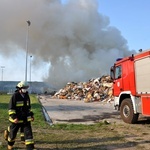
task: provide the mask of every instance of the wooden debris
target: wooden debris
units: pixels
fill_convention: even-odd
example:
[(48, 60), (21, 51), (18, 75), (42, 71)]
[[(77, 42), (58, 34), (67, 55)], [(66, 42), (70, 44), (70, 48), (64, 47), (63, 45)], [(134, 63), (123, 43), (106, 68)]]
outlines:
[(111, 80), (110, 76), (102, 76), (101, 78), (91, 79), (87, 82), (82, 82), (78, 83), (72, 82), (68, 82), (64, 88), (59, 90), (51, 97), (53, 98), (64, 99), (68, 99), (83, 100), (87, 103), (88, 102), (101, 101), (105, 101), (109, 102), (113, 100), (112, 90), (112, 86), (113, 84)]

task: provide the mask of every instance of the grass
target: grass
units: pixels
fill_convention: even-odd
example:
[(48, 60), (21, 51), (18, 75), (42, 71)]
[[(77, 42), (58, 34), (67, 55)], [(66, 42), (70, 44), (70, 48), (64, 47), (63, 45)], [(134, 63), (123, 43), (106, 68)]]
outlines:
[[(41, 105), (38, 100), (36, 96), (37, 95), (30, 95), (33, 111), (35, 115), (35, 119), (32, 125), (35, 144), (38, 150), (93, 150), (97, 149), (98, 150), (105, 150), (114, 149), (114, 147), (134, 147), (138, 144), (136, 142), (130, 141), (131, 142), (126, 141), (125, 136), (129, 135), (125, 132), (129, 130), (129, 126), (125, 127), (122, 125), (116, 125), (115, 123), (111, 124), (107, 124), (104, 122), (97, 123), (93, 125), (73, 124), (58, 124), (50, 126), (45, 120), (42, 111)], [(1, 134), (0, 139), (0, 149), (2, 150), (6, 150), (7, 144), (7, 143), (3, 138), (3, 133), (4, 129), (6, 129), (9, 124), (8, 117), (8, 105), (11, 95), (0, 95), (0, 122), (1, 120), (0, 131)], [(18, 133), (14, 147), (17, 149), (24, 149), (25, 145), (20, 142), (19, 131)]]

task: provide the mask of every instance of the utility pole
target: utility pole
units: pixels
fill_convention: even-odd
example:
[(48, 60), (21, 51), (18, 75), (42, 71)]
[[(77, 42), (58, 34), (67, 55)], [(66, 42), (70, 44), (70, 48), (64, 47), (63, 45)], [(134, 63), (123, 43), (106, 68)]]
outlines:
[(31, 66), (32, 56), (30, 56), (30, 84), (31, 82)]
[(27, 72), (28, 58), (28, 43), (29, 31), (29, 27), (31, 24), (31, 23), (28, 19), (27, 24), (27, 29), (26, 42), (26, 59), (25, 72), (25, 81), (27, 81)]
[(2, 72), (2, 79), (1, 79), (3, 82), (3, 70), (5, 67), (6, 66), (1, 66)]

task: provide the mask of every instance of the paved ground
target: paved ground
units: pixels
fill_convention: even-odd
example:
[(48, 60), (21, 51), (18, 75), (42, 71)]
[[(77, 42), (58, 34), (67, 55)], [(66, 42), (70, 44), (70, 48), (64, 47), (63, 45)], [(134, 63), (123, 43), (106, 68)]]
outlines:
[(106, 120), (110, 122), (112, 122), (121, 121), (119, 117), (119, 113), (115, 110), (114, 111), (113, 102), (109, 103), (103, 102), (97, 102), (85, 103), (84, 101), (57, 99), (52, 99), (48, 96), (40, 96), (39, 99), (43, 107), (43, 111), (45, 112), (45, 116), (48, 122), (53, 123), (51, 124), (60, 123), (80, 123), (89, 124)]

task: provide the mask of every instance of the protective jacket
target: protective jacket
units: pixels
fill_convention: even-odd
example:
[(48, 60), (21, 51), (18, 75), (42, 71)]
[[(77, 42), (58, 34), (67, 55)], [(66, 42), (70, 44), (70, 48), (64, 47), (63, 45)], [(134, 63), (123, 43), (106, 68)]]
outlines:
[(31, 121), (31, 119), (33, 116), (33, 111), (32, 113), (31, 108), (30, 99), (28, 93), (22, 94), (21, 95), (17, 89), (11, 98), (9, 104), (9, 112), (8, 110), (9, 116), (9, 121), (13, 123), (16, 118), (18, 119), (18, 123), (21, 123)]
[[(9, 103), (8, 114), (9, 112), (9, 120), (11, 123), (11, 124), (8, 128), (8, 140), (7, 138), (8, 144), (8, 145), (9, 150), (11, 146), (11, 150), (15, 142), (16, 135), (20, 127), (24, 133), (25, 144), (27, 149), (28, 150), (33, 150), (34, 148), (34, 143), (32, 131), (31, 122), (29, 121), (33, 121), (33, 113), (31, 110), (30, 98), (28, 94), (28, 92), (24, 93), (22, 92), (23, 88), (22, 89), (17, 87), (18, 88), (12, 96)], [(19, 84), (21, 84), (20, 82)]]

